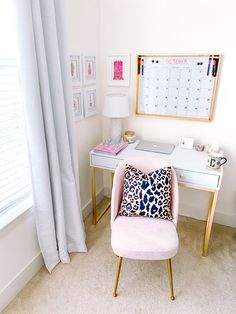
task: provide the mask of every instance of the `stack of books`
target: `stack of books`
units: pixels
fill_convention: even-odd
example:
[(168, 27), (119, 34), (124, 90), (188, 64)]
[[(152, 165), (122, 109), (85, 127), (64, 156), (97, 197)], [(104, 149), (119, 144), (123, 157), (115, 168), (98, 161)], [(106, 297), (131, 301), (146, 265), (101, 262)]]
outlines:
[(122, 150), (128, 145), (128, 143), (122, 140), (118, 143), (111, 143), (106, 141), (100, 144), (94, 148), (94, 151), (97, 152), (105, 153), (115, 155), (119, 153)]

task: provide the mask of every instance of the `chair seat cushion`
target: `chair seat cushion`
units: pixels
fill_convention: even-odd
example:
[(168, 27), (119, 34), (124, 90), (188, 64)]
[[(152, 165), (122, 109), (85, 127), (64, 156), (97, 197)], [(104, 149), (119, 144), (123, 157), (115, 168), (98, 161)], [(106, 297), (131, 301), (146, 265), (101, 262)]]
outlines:
[(139, 216), (172, 220), (171, 209), (171, 177), (172, 171), (171, 167), (166, 167), (158, 169), (148, 174), (146, 174), (140, 170), (128, 164), (126, 164), (124, 175), (124, 181), (123, 196), (121, 206), (119, 211), (119, 215), (124, 216)]
[(148, 218), (149, 217), (133, 217), (117, 216), (112, 225), (111, 245), (113, 250), (116, 255), (132, 259), (155, 260), (161, 260), (171, 258), (177, 254), (179, 242), (175, 225), (172, 221)]

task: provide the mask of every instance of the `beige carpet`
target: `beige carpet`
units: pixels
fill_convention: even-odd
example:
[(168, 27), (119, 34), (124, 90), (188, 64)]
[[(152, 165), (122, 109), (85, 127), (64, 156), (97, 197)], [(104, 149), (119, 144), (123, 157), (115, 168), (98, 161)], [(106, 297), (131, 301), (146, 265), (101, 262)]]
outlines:
[(112, 293), (116, 268), (116, 258), (111, 250), (110, 243), (109, 215), (107, 213), (97, 226), (92, 226), (89, 218), (87, 222), (87, 242), (89, 250), (87, 254), (71, 254), (71, 263), (67, 265), (59, 264), (51, 275), (43, 268), (28, 284), (3, 313), (31, 314), (38, 313), (42, 314), (53, 313), (82, 313), (86, 314), (95, 313), (103, 314), (108, 313), (143, 313), (192, 313), (236, 313), (236, 229), (214, 224), (213, 228), (209, 255), (206, 259), (200, 256), (204, 227), (204, 223), (190, 218), (180, 217), (178, 226), (180, 239), (180, 249), (178, 254), (173, 260), (174, 281), (176, 300), (172, 302), (169, 297), (169, 286), (165, 261), (138, 261), (125, 259), (123, 264), (117, 298), (113, 298)]

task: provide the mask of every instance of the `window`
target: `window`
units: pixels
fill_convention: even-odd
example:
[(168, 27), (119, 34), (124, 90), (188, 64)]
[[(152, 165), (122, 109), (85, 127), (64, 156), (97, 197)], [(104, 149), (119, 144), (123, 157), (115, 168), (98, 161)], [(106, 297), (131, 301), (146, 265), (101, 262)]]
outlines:
[(30, 193), (31, 189), (30, 173), (29, 166), (26, 136), (25, 132), (24, 123), (23, 110), (21, 100), (19, 79), (17, 66), (16, 43), (16, 35), (15, 18), (13, 0), (1, 0), (0, 3), (0, 213), (21, 200)]

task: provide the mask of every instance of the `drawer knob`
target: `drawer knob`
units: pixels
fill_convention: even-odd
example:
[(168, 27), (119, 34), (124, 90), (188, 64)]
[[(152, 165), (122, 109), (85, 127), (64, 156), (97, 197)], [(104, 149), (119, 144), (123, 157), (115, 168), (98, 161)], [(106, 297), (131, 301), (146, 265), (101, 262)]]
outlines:
[(181, 179), (185, 178), (184, 177), (181, 173), (179, 177), (181, 178), (179, 179)]

